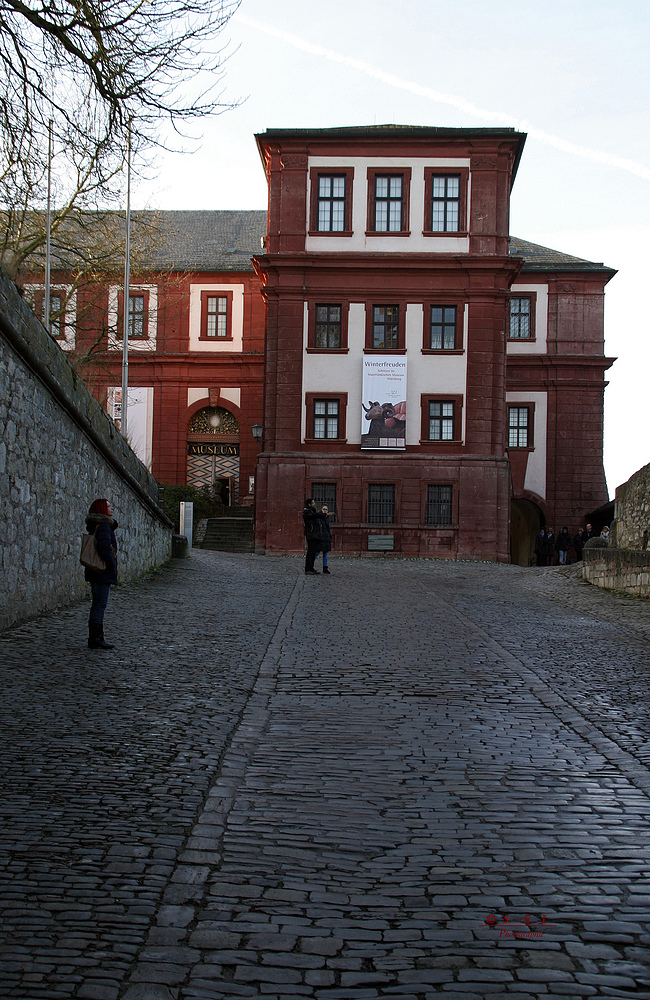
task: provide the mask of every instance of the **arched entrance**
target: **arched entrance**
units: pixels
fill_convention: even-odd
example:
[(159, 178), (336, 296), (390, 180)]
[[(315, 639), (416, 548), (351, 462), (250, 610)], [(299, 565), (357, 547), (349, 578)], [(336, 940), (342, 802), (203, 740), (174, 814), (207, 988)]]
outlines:
[(524, 566), (530, 566), (535, 564), (534, 550), (535, 539), (541, 528), (545, 523), (545, 518), (541, 509), (532, 501), (525, 499), (513, 499), (511, 501), (510, 552), (510, 561), (514, 564)]
[(239, 498), (239, 425), (233, 414), (221, 407), (205, 407), (194, 414), (188, 426), (187, 439), (187, 484), (197, 487), (209, 486), (214, 492), (217, 498), (228, 506), (236, 504)]

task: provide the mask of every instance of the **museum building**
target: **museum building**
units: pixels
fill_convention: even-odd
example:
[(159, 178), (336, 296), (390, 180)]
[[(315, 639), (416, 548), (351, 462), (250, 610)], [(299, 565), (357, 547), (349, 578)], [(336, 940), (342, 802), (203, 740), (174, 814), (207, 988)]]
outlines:
[[(514, 561), (528, 566), (540, 524), (576, 529), (607, 497), (602, 455), (604, 374), (614, 359), (604, 357), (603, 291), (614, 270), (509, 236), (509, 199), (526, 136), (512, 130), (379, 126), (317, 130), (270, 130), (256, 137), (269, 188), (268, 211), (164, 211), (152, 213), (157, 235), (132, 276), (129, 295), (129, 441), (159, 482), (212, 487), (226, 505), (254, 505), (256, 552), (302, 553), (302, 500), (309, 495), (331, 506), (334, 552)], [(122, 293), (120, 279), (74, 287), (64, 269), (52, 276), (52, 334), (72, 356), (96, 358), (83, 377), (117, 423), (121, 416)], [(42, 286), (35, 280), (24, 291), (42, 311)]]

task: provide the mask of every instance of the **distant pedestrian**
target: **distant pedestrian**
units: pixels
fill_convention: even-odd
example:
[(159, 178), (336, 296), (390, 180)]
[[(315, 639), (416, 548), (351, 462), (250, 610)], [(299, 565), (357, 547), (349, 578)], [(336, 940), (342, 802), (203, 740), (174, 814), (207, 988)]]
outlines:
[(322, 522), (326, 516), (320, 511), (316, 510), (315, 503), (312, 498), (305, 499), (302, 513), (304, 529), (307, 546), (305, 565), (305, 574), (310, 575), (317, 575), (319, 571), (314, 568), (315, 557), (322, 547)]
[(596, 531), (594, 531), (591, 523), (587, 523), (586, 525), (584, 538), (585, 542), (592, 538), (596, 536)]
[(537, 566), (546, 566), (545, 534), (545, 530), (542, 528), (536, 536), (534, 550), (536, 557)]
[(610, 532), (608, 526), (604, 526), (600, 534), (600, 538), (607, 542), (609, 545)]
[(576, 561), (581, 561), (583, 557), (583, 550), (586, 539), (584, 529), (580, 528), (573, 539), (573, 543), (576, 554)]
[(321, 523), (321, 547), (323, 567), (323, 574), (330, 574), (328, 566), (328, 554), (331, 549), (332, 536), (329, 521), (329, 509), (327, 505), (322, 505), (322, 512), (325, 516)]
[(88, 648), (93, 649), (113, 649), (114, 646), (106, 642), (104, 636), (104, 617), (110, 594), (110, 586), (117, 583), (117, 542), (115, 534), (118, 525), (113, 516), (114, 510), (112, 504), (106, 499), (97, 499), (91, 505), (86, 520), (87, 532), (95, 535), (98, 554), (104, 561), (106, 569), (97, 571), (85, 568), (85, 579), (90, 583), (92, 598), (89, 620), (89, 629)]
[(555, 551), (555, 536), (552, 527), (547, 527), (545, 534), (544, 549), (546, 556), (546, 565), (552, 565)]
[(556, 540), (556, 549), (558, 556), (559, 565), (566, 565), (569, 551), (572, 545), (572, 539), (567, 525), (563, 527)]

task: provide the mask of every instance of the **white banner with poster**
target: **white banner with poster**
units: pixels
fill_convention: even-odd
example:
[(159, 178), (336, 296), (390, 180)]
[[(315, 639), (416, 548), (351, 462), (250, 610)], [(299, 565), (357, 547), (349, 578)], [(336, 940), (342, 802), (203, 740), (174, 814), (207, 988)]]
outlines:
[(361, 422), (361, 449), (404, 449), (406, 445), (406, 385), (407, 363), (405, 356), (385, 355), (366, 355), (363, 360), (363, 378)]

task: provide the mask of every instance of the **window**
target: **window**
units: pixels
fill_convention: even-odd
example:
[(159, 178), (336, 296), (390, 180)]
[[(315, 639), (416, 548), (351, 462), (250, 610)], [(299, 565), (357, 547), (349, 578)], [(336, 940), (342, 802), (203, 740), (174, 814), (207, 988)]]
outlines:
[(458, 234), (467, 232), (466, 210), (467, 192), (469, 172), (466, 168), (450, 173), (430, 168), (425, 170), (425, 206), (424, 235)]
[(213, 341), (229, 341), (233, 340), (232, 329), (232, 309), (233, 293), (229, 291), (201, 291), (201, 328), (200, 339)]
[[(58, 290), (50, 290), (50, 333), (53, 338), (61, 340), (65, 338), (65, 303), (66, 299), (65, 292)], [(47, 318), (45, 312), (45, 295), (44, 290), (38, 289), (35, 294), (34, 299), (34, 310), (41, 319), (44, 326), (48, 328)]]
[(315, 501), (317, 510), (321, 509), (322, 505), (327, 505), (329, 510), (331, 521), (335, 521), (337, 512), (336, 502), (337, 498), (337, 483), (323, 482), (314, 483), (311, 484), (311, 496)]
[(372, 305), (372, 338), (371, 345), (373, 349), (390, 350), (399, 349), (399, 305)]
[(321, 393), (305, 393), (306, 411), (305, 440), (311, 443), (318, 442), (318, 447), (326, 450), (332, 446), (336, 447), (345, 442), (347, 399), (347, 393), (330, 393), (326, 396)]
[(348, 236), (352, 235), (352, 193), (354, 168), (345, 168), (328, 173), (321, 168), (311, 168), (310, 175), (311, 203), (310, 208), (310, 235), (343, 235)]
[(431, 305), (430, 310), (430, 330), (429, 349), (439, 351), (456, 349), (457, 311), (457, 306), (443, 306)]
[(374, 229), (378, 232), (399, 232), (402, 228), (402, 200), (403, 178), (399, 176), (375, 176), (375, 214)]
[(429, 432), (428, 436), (430, 441), (450, 441), (454, 440), (454, 401), (429, 401)]
[(142, 338), (146, 335), (145, 322), (145, 296), (141, 293), (129, 294), (129, 303), (128, 334), (129, 338), (136, 337)]
[(453, 523), (453, 511), (452, 507), (453, 493), (453, 487), (446, 485), (429, 485), (427, 488), (427, 498), (426, 523), (430, 525), (449, 525)]
[(331, 231), (342, 232), (345, 228), (345, 176), (338, 176), (319, 175), (318, 182), (318, 232)]
[(510, 298), (510, 315), (509, 338), (512, 340), (533, 339), (533, 314), (531, 296), (522, 296)]
[(408, 235), (409, 219), (409, 198), (411, 169), (393, 173), (389, 173), (380, 169), (368, 169), (368, 226), (367, 235)]
[(341, 349), (341, 327), (342, 305), (331, 305), (317, 304), (315, 320), (315, 347), (322, 349)]
[(526, 406), (509, 406), (508, 433), (508, 448), (527, 448), (532, 447), (532, 429), (530, 417), (530, 407)]
[(339, 404), (338, 400), (333, 400), (315, 399), (313, 413), (313, 439), (337, 439), (339, 436)]
[[(62, 296), (57, 293), (50, 293), (50, 332), (52, 337), (57, 338), (61, 338), (63, 331), (63, 320), (62, 313), (63, 303)], [(44, 325), (48, 325), (44, 316)], [(43, 313), (45, 304), (43, 302)]]
[(368, 511), (367, 522), (373, 524), (390, 524), (394, 523), (395, 515), (395, 488), (394, 484), (369, 484), (368, 489)]
[(224, 296), (216, 296), (208, 295), (206, 298), (206, 311), (207, 315), (206, 332), (206, 337), (218, 337), (225, 338), (227, 334), (227, 298)]

